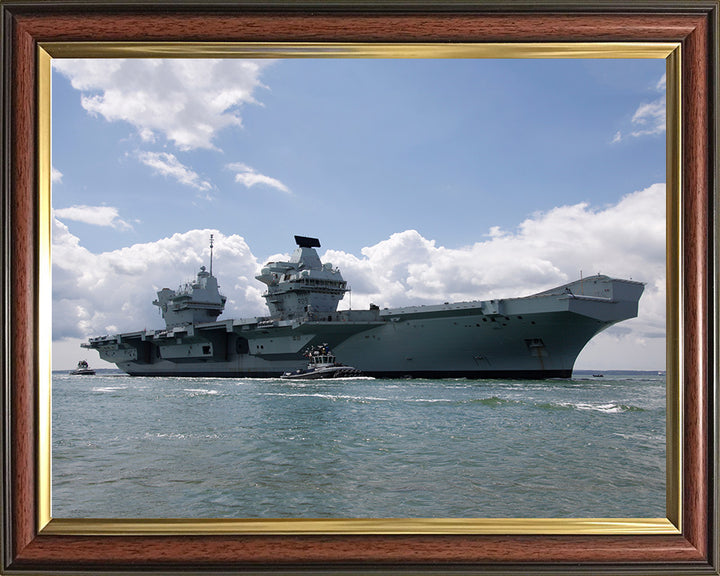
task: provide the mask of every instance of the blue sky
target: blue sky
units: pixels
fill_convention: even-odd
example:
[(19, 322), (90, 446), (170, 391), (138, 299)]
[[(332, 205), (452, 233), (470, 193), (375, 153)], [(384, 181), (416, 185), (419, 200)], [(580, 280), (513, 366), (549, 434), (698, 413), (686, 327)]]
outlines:
[[(55, 366), (77, 362), (70, 346), (89, 336), (109, 331), (159, 327), (151, 306), (131, 313), (136, 301), (100, 297), (121, 284), (150, 303), (161, 284), (173, 287), (194, 274), (210, 230), (219, 237), (217, 258), (231, 277), (218, 276), (230, 301), (227, 316), (263, 314), (261, 287), (251, 271), (272, 256), (293, 250), (292, 234), (316, 236), (353, 286), (353, 306), (385, 296), (389, 305), (521, 295), (575, 279), (582, 270), (648, 281), (641, 318), (613, 328), (604, 347), (580, 357), (595, 369), (609, 351), (638, 341), (643, 353), (628, 356), (623, 368), (664, 368), (664, 281), (663, 254), (665, 157), (664, 60), (374, 60), (295, 59), (268, 61), (79, 61), (53, 61), (53, 206), (57, 222), (53, 241)], [(94, 280), (88, 270), (74, 280), (71, 265), (81, 261), (105, 275)], [(431, 268), (420, 277), (407, 267), (413, 258), (425, 259)], [(183, 258), (154, 261), (163, 250)], [(486, 257), (485, 269), (461, 278)], [(507, 262), (525, 262), (525, 268), (508, 267)], [(486, 271), (489, 265), (514, 272)]]

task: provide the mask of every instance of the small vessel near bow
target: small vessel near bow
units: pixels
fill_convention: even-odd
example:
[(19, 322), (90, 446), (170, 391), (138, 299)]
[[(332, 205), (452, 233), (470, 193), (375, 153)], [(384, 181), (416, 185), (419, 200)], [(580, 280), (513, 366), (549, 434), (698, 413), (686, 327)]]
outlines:
[(87, 361), (86, 360), (82, 360), (78, 362), (77, 368), (69, 372), (72, 375), (95, 375), (95, 370), (91, 369)]
[(621, 321), (636, 317), (644, 283), (601, 275), (587, 277), (528, 296), (379, 309), (373, 303), (365, 310), (336, 310), (349, 288), (339, 269), (321, 260), (315, 249), (320, 247), (319, 239), (295, 235), (297, 247), (288, 261), (268, 262), (255, 278), (267, 286), (264, 296), (270, 315), (261, 317), (220, 319), (227, 299), (221, 292), (212, 267), (213, 239), (211, 235), (209, 270), (202, 266), (195, 279), (176, 289), (162, 288), (153, 303), (160, 308), (165, 327), (90, 338), (82, 347), (99, 351), (100, 358), (134, 376), (278, 377), (307, 369), (307, 351), (324, 344), (330, 348), (339, 363), (351, 366), (368, 376), (386, 378), (570, 378), (579, 351), (599, 332)]
[(305, 355), (308, 359), (308, 366), (304, 369), (299, 369), (293, 372), (287, 372), (280, 377), (286, 379), (308, 380), (341, 378), (357, 376), (361, 376), (362, 372), (356, 368), (338, 363), (335, 357), (326, 344), (308, 349)]

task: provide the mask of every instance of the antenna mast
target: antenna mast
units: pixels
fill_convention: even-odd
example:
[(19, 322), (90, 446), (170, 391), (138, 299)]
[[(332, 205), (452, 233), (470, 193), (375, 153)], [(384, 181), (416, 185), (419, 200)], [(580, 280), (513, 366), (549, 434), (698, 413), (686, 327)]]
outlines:
[(212, 273), (213, 253), (213, 234), (211, 234), (210, 237), (210, 274), (212, 277)]

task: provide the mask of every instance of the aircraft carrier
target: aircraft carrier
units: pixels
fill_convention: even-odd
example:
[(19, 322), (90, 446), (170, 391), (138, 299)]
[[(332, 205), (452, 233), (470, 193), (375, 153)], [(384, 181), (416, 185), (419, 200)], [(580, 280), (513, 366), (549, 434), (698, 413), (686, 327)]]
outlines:
[(636, 316), (644, 283), (596, 275), (524, 297), (380, 309), (372, 304), (367, 310), (337, 310), (338, 304), (349, 289), (339, 270), (329, 263), (322, 263), (315, 249), (321, 247), (317, 238), (295, 236), (297, 248), (288, 262), (268, 262), (256, 278), (268, 287), (264, 295), (270, 314), (265, 317), (219, 320), (227, 298), (220, 293), (216, 277), (212, 273), (212, 236), (209, 269), (202, 265), (195, 280), (176, 289), (162, 288), (153, 303), (160, 308), (166, 327), (91, 338), (81, 346), (98, 351), (101, 359), (111, 362), (130, 375), (150, 376), (274, 377), (306, 367), (305, 351), (320, 344), (330, 346), (339, 362), (356, 367), (366, 375), (387, 378), (570, 378), (577, 355), (594, 335), (616, 323)]

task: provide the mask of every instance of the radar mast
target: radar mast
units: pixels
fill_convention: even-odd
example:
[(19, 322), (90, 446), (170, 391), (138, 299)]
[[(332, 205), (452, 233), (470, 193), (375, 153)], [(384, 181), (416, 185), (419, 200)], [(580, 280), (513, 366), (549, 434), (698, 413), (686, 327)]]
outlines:
[(210, 265), (209, 272), (212, 277), (213, 254), (213, 239), (214, 235), (212, 233), (210, 236)]

